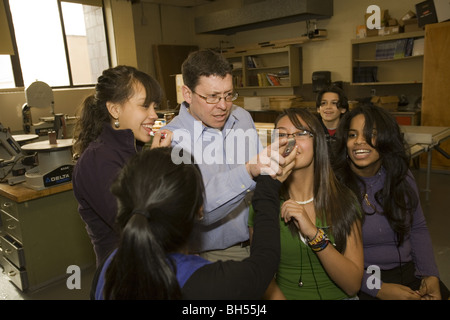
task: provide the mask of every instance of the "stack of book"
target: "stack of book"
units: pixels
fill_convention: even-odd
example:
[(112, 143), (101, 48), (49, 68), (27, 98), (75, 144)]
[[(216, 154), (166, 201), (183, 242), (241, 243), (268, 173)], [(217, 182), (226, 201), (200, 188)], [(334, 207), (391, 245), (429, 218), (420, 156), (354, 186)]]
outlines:
[(259, 68), (264, 67), (264, 65), (260, 58), (256, 56), (247, 56), (247, 67), (250, 68)]
[(382, 60), (397, 59), (412, 56), (414, 46), (415, 38), (406, 38), (404, 39), (399, 39), (397, 40), (378, 43), (376, 45), (375, 60)]
[(273, 73), (259, 73), (257, 74), (258, 80), (258, 86), (282, 86), (285, 84), (282, 84), (282, 80), (280, 77), (280, 75)]

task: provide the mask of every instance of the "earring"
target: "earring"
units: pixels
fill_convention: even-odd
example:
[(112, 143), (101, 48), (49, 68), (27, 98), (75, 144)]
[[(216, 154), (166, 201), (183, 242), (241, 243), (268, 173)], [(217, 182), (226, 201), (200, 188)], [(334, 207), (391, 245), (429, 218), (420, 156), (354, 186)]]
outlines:
[(117, 119), (116, 118), (114, 124), (115, 128), (119, 128), (120, 126), (119, 120)]

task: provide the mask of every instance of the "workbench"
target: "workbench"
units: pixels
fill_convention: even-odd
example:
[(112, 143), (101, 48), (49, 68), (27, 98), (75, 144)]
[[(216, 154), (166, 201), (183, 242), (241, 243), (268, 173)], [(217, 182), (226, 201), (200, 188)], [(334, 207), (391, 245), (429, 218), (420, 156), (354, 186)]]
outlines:
[(72, 265), (76, 266), (83, 270), (95, 264), (95, 255), (84, 224), (79, 215), (77, 209), (78, 204), (73, 194), (71, 183), (62, 184), (57, 186), (40, 190), (35, 190), (28, 188), (22, 184), (11, 186), (2, 182), (0, 186), (0, 264), (11, 281), (22, 291), (33, 291), (69, 276), (67, 268)]

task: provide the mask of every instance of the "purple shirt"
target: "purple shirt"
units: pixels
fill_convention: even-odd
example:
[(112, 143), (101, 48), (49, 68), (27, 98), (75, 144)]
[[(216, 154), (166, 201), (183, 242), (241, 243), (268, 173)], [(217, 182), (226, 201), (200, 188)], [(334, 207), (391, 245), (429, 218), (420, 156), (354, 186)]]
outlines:
[[(410, 261), (414, 262), (417, 276), (434, 276), (439, 277), (438, 270), (434, 257), (432, 245), (426, 222), (421, 206), (420, 201), (413, 215), (413, 222), (409, 233), (405, 238), (403, 244), (398, 249), (395, 241), (396, 237), (387, 220), (383, 215), (376, 213), (372, 215), (366, 214), (364, 223), (362, 228), (364, 251), (364, 259), (365, 269), (372, 265), (377, 266), (382, 270), (388, 270)], [(362, 177), (365, 183), (369, 201), (374, 206), (378, 212), (383, 212), (382, 208), (376, 201), (374, 196), (377, 191), (383, 188), (386, 176), (386, 170), (382, 167), (376, 175), (368, 178)], [(379, 289), (371, 289), (367, 288), (368, 278), (372, 275), (365, 272), (360, 290), (372, 296), (376, 296)], [(409, 171), (407, 178), (419, 198), (416, 182), (410, 171)], [(375, 211), (363, 201), (363, 211), (370, 213)], [(373, 282), (369, 278), (369, 283)]]
[(137, 153), (137, 149), (134, 136), (131, 130), (114, 130), (109, 124), (105, 124), (102, 132), (96, 140), (90, 143), (77, 162), (74, 168), (73, 177), (73, 188), (75, 196), (78, 202), (78, 210), (81, 217), (86, 224), (87, 231), (93, 245), (97, 260), (97, 266), (116, 246), (119, 238), (119, 234), (115, 227), (115, 219), (117, 211), (116, 199), (109, 190), (118, 173), (128, 159), (132, 156)]

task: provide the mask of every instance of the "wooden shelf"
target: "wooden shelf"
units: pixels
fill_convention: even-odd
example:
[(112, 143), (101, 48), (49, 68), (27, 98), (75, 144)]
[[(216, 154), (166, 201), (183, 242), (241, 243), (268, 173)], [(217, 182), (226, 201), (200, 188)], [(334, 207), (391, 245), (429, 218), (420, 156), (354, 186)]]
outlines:
[(422, 82), (414, 81), (399, 82), (393, 81), (391, 82), (352, 82), (351, 85), (360, 86), (364, 86), (371, 85), (369, 86), (387, 85), (393, 85), (412, 84), (422, 84)]
[(248, 71), (252, 71), (254, 70), (256, 71), (261, 70), (274, 69), (289, 68), (289, 65), (272, 65), (274, 66), (257, 67), (253, 68), (253, 67), (247, 69)]
[(371, 43), (396, 40), (407, 38), (417, 38), (424, 37), (425, 35), (425, 31), (414, 31), (416, 32), (400, 33), (391, 35), (381, 36), (368, 37), (359, 39), (352, 39), (351, 42), (353, 44), (360, 44)]
[[(380, 43), (389, 42), (394, 42), (405, 39), (415, 39), (424, 38), (426, 32), (422, 31), (402, 33), (392, 35), (371, 37), (351, 40), (352, 54), (351, 60), (352, 70), (352, 85), (357, 85), (361, 86), (368, 85), (387, 85), (410, 84), (422, 84), (423, 65), (424, 55), (420, 54), (400, 58), (376, 59), (377, 54), (379, 49), (381, 49)], [(399, 48), (393, 47), (396, 51)], [(395, 55), (391, 52), (391, 57)]]
[(375, 62), (373, 63), (382, 62), (397, 62), (402, 60), (406, 60), (419, 58), (423, 58), (424, 55), (415, 55), (417, 56), (412, 56), (400, 58), (388, 59), (364, 59), (366, 60), (360, 59), (355, 59), (354, 62)]
[[(268, 48), (253, 50), (248, 50), (244, 52), (236, 53), (224, 53), (225, 58), (232, 64), (236, 66), (233, 70), (233, 79), (235, 90), (246, 89), (261, 89), (286, 88), (292, 88), (302, 85), (302, 48), (290, 45), (279, 48), (268, 47)], [(277, 75), (282, 85), (271, 85), (269, 80), (265, 81), (268, 73)]]

